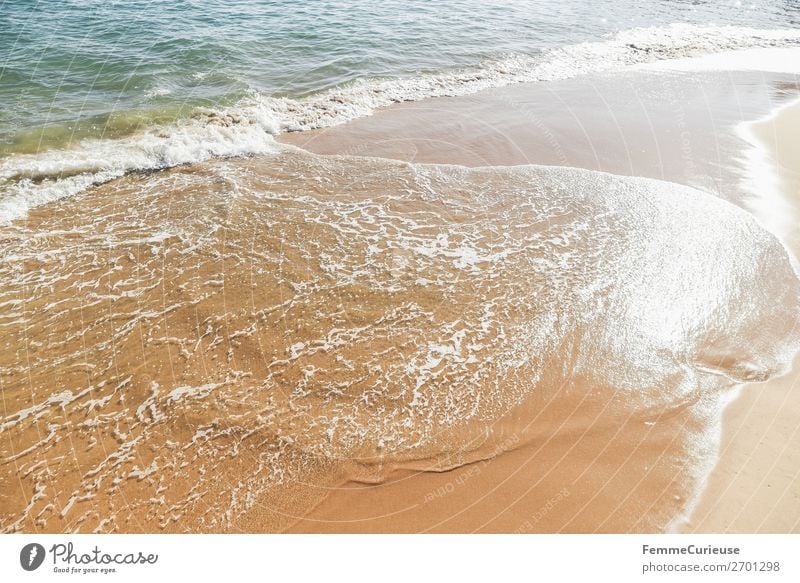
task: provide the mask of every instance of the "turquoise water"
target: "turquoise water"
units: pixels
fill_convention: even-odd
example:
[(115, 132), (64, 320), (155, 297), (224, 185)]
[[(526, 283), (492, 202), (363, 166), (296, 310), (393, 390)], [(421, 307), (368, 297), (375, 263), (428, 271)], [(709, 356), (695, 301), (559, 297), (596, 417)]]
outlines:
[(765, 29), (795, 27), (800, 21), (798, 3), (762, 0), (751, 2), (641, 2), (621, 0), (579, 1), (518, 0), (487, 3), (474, 0), (414, 1), (329, 1), (181, 0), (169, 2), (125, 0), (6, 0), (0, 2), (0, 138), (7, 151), (35, 151), (45, 144), (90, 136), (126, 134), (143, 124), (188, 115), (198, 106), (218, 107), (232, 104), (254, 92), (272, 96), (303, 97), (362, 79), (400, 77), (475, 65), (513, 55), (533, 56), (551, 48), (593, 40), (636, 27), (662, 26), (677, 22), (701, 25), (742, 25)]

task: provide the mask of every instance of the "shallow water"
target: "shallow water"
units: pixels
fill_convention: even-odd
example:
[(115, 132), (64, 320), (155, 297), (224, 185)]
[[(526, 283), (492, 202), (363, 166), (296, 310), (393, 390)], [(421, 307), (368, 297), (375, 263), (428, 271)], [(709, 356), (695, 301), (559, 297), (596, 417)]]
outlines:
[[(418, 165), (372, 159), (316, 156), (283, 146), (275, 154), (252, 160), (219, 161), (143, 176), (133, 175), (31, 214), (26, 223), (3, 228), (0, 235), (3, 350), (2, 484), (8, 495), (1, 516), (3, 530), (230, 530), (283, 488), (353, 479), (382, 482), (396, 468), (453, 466), (498, 453), (499, 437), (516, 431), (507, 414), (524, 409), (530, 421), (543, 402), (581, 403), (584, 407), (561, 421), (578, 431), (601, 410), (603, 427), (631, 421), (647, 428), (665, 417), (681, 420), (667, 458), (683, 479), (674, 507), (645, 528), (662, 528), (687, 504), (713, 458), (721, 405), (732, 383), (765, 379), (784, 370), (795, 349), (800, 286), (782, 246), (746, 213), (710, 195), (668, 183), (563, 168), (527, 167), (474, 169)], [(269, 531), (287, 526), (285, 518), (271, 518), (258, 526)]]
[[(781, 53), (800, 42), (792, 4), (760, 2), (733, 10), (721, 3), (567, 3), (557, 14), (538, 1), (485, 5), (461, 0), (445, 10), (388, 3), (345, 9), (322, 2), (197, 4), (4, 2), (0, 14), (2, 56), (0, 132), (7, 145), (0, 157), (0, 384), (4, 406), (0, 423), (0, 527), (5, 531), (283, 530), (315, 504), (327, 488), (347, 480), (381, 484), (401, 470), (450, 468), (493, 456), (535, 439), (555, 445), (542, 460), (544, 477), (581, 443), (572, 481), (593, 499), (626, 509), (608, 529), (653, 531), (666, 529), (689, 509), (716, 455), (721, 411), (736, 383), (764, 380), (785, 371), (797, 347), (798, 281), (783, 247), (748, 214), (706, 193), (663, 182), (562, 168), (467, 168), (314, 155), (275, 142), (278, 133), (335, 126), (399, 101), (468, 93), (524, 81), (546, 82), (589, 74), (587, 83), (616, 83), (612, 73), (635, 66), (732, 49), (768, 47)], [(571, 522), (577, 530), (610, 524), (596, 517)]]

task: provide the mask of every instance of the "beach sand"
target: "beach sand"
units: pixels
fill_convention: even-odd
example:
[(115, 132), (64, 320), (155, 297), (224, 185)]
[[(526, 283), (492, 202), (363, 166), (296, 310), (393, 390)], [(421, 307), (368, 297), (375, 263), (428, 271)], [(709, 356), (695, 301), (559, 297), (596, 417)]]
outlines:
[[(760, 118), (798, 94), (793, 78), (776, 74), (632, 72), (489, 90), (470, 96), (403, 103), (334, 129), (282, 136), (291, 147), (273, 155), (211, 161), (154, 173), (135, 173), (39, 209), (1, 231), (3, 327), (0, 525), (7, 532), (526, 532), (797, 531), (800, 518), (794, 376), (748, 385), (718, 423), (733, 384), (778, 373), (794, 334), (796, 280), (782, 247), (742, 211), (697, 191), (662, 183), (558, 168), (518, 168), (527, 164), (570, 167), (671, 181), (706, 191), (745, 209), (759, 208), (747, 186), (749, 144), (734, 131), (735, 124)], [(794, 138), (781, 119), (754, 126), (766, 152), (782, 152)], [(795, 162), (777, 155), (787, 177)], [(408, 165), (390, 159), (446, 166)]]
[[(472, 166), (534, 163), (571, 166), (664, 179), (702, 188), (747, 209), (763, 211), (759, 219), (770, 226), (787, 206), (794, 212), (782, 224), (798, 225), (797, 199), (800, 167), (797, 138), (800, 107), (783, 107), (778, 115), (751, 126), (765, 156), (759, 172), (780, 174), (781, 187), (753, 205), (743, 150), (757, 147), (744, 141), (735, 130), (738, 124), (758, 119), (796, 98), (798, 88), (792, 75), (718, 71), (697, 73), (666, 72), (646, 80), (629, 74), (505, 88), (473, 96), (397, 105), (365, 119), (331, 130), (287, 135), (281, 139), (319, 153), (382, 156), (420, 162), (465, 164)], [(508, 532), (623, 532), (643, 530), (640, 511), (633, 499), (655, 511), (669, 489), (626, 474), (630, 464), (629, 447), (608, 444), (625, 432), (605, 433), (592, 432), (569, 450), (538, 441), (477, 465), (444, 474), (418, 473), (378, 487), (352, 485), (334, 492), (293, 530), (304, 532), (471, 531)], [(744, 386), (736, 400), (726, 408), (722, 429), (720, 456), (699, 499), (692, 502), (689, 514), (669, 527), (686, 532), (796, 532), (800, 531), (800, 433), (795, 422), (800, 414), (800, 380), (796, 371), (770, 382)], [(633, 459), (659, 460), (658, 438), (650, 435), (643, 441), (655, 449), (635, 452)], [(798, 257), (798, 230), (789, 227), (777, 233)], [(618, 477), (620, 488), (636, 487), (620, 505), (618, 494), (604, 495)], [(590, 492), (576, 492), (588, 484)]]

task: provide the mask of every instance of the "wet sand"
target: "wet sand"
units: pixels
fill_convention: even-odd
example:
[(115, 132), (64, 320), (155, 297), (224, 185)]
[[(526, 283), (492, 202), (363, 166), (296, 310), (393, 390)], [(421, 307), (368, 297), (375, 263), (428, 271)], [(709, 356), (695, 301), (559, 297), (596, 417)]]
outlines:
[[(1, 230), (3, 319), (0, 526), (6, 532), (649, 532), (673, 529), (738, 530), (744, 523), (716, 499), (753, 495), (750, 518), (764, 512), (760, 483), (740, 477), (757, 471), (785, 489), (758, 530), (797, 530), (795, 435), (783, 421), (764, 425), (778, 410), (787, 424), (797, 413), (784, 378), (749, 386), (718, 424), (733, 384), (778, 374), (796, 335), (796, 278), (780, 245), (747, 214), (693, 189), (565, 169), (513, 168), (531, 162), (681, 182), (750, 209), (742, 140), (731, 130), (737, 122), (760, 117), (797, 94), (792, 77), (754, 74), (616, 74), (494, 90), (467, 97), (398, 105), (336, 129), (283, 136), (283, 140), (329, 158), (289, 148), (268, 156), (214, 161), (157, 173), (134, 174), (32, 211), (27, 218)], [(753, 466), (751, 422), (780, 455), (758, 454), (763, 467)], [(714, 464), (721, 434), (723, 455), (701, 500), (695, 497)], [(380, 158), (419, 162), (500, 168), (408, 165)]]
[[(800, 395), (800, 359), (795, 359), (793, 373), (772, 381), (762, 387), (751, 387), (725, 411), (723, 442), (720, 461), (710, 479), (705, 493), (686, 530), (697, 532), (748, 532), (795, 533), (800, 531), (800, 448), (800, 432), (797, 421)], [(779, 193), (783, 194), (783, 204), (775, 205), (785, 213), (779, 224), (793, 226), (780, 232), (795, 257), (800, 257), (800, 231), (797, 227), (800, 214), (800, 142), (800, 104), (793, 102), (782, 107), (767, 118), (748, 125), (753, 137), (753, 145), (764, 153), (765, 170), (777, 174)]]
[[(782, 211), (798, 190), (797, 108), (782, 109), (780, 117), (755, 125), (754, 130), (780, 166), (782, 188), (754, 204), (744, 152), (751, 147), (735, 130), (736, 124), (760, 118), (797, 97), (796, 79), (793, 75), (721, 71), (696, 73), (665, 72), (646, 81), (629, 74), (505, 88), (467, 97), (401, 104), (340, 128), (285, 136), (281, 139), (319, 153), (351, 153), (426, 162), (449, 162), (475, 166), (534, 163), (573, 166), (663, 179), (699, 187), (752, 211), (761, 211), (760, 219), (769, 226)], [(656, 507), (669, 490), (628, 474), (630, 448), (612, 445), (611, 435), (597, 431), (564, 456), (564, 449), (541, 442), (526, 445), (484, 463), (442, 474), (422, 473), (380, 487), (351, 485), (335, 492), (293, 530), (304, 532), (471, 531), (510, 532), (623, 532), (643, 530), (642, 505)], [(692, 502), (690, 515), (670, 525), (672, 529), (694, 532), (798, 532), (800, 528), (800, 433), (795, 429), (800, 410), (798, 375), (793, 373), (766, 383), (744, 386), (738, 398), (725, 410), (720, 455), (700, 499)], [(619, 487), (636, 486), (626, 498), (606, 491), (580, 492), (585, 476), (605, 473), (619, 480)], [(796, 228), (778, 232), (796, 256), (800, 250)], [(659, 450), (646, 452), (658, 466)], [(658, 444), (651, 435), (644, 442)]]
[[(716, 453), (719, 414), (733, 383), (779, 374), (795, 344), (800, 286), (782, 246), (746, 213), (714, 197), (668, 183), (560, 168), (424, 166), (371, 158), (315, 156), (289, 147), (271, 157), (215, 161), (154, 174), (133, 175), (41, 209), (2, 231), (3, 328), (2, 519), (7, 532), (277, 532), (292, 527), (324, 531), (316, 516), (346, 510), (347, 526), (381, 531), (438, 530), (658, 531), (668, 527), (693, 497)], [(502, 494), (489, 487), (505, 466), (509, 484), (526, 490)], [(521, 516), (515, 500), (522, 495), (533, 508)], [(744, 296), (750, 304), (733, 314), (727, 307)], [(366, 495), (341, 485), (358, 484)]]

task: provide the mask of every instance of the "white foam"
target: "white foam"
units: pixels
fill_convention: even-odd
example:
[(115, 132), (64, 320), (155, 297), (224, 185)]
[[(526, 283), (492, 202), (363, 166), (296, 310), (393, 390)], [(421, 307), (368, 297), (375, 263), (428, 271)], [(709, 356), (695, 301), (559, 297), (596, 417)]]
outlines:
[(193, 399), (201, 399), (209, 395), (214, 390), (223, 385), (223, 383), (208, 383), (203, 385), (194, 387), (192, 386), (183, 386), (173, 389), (168, 396), (168, 401), (175, 402), (188, 398)]

